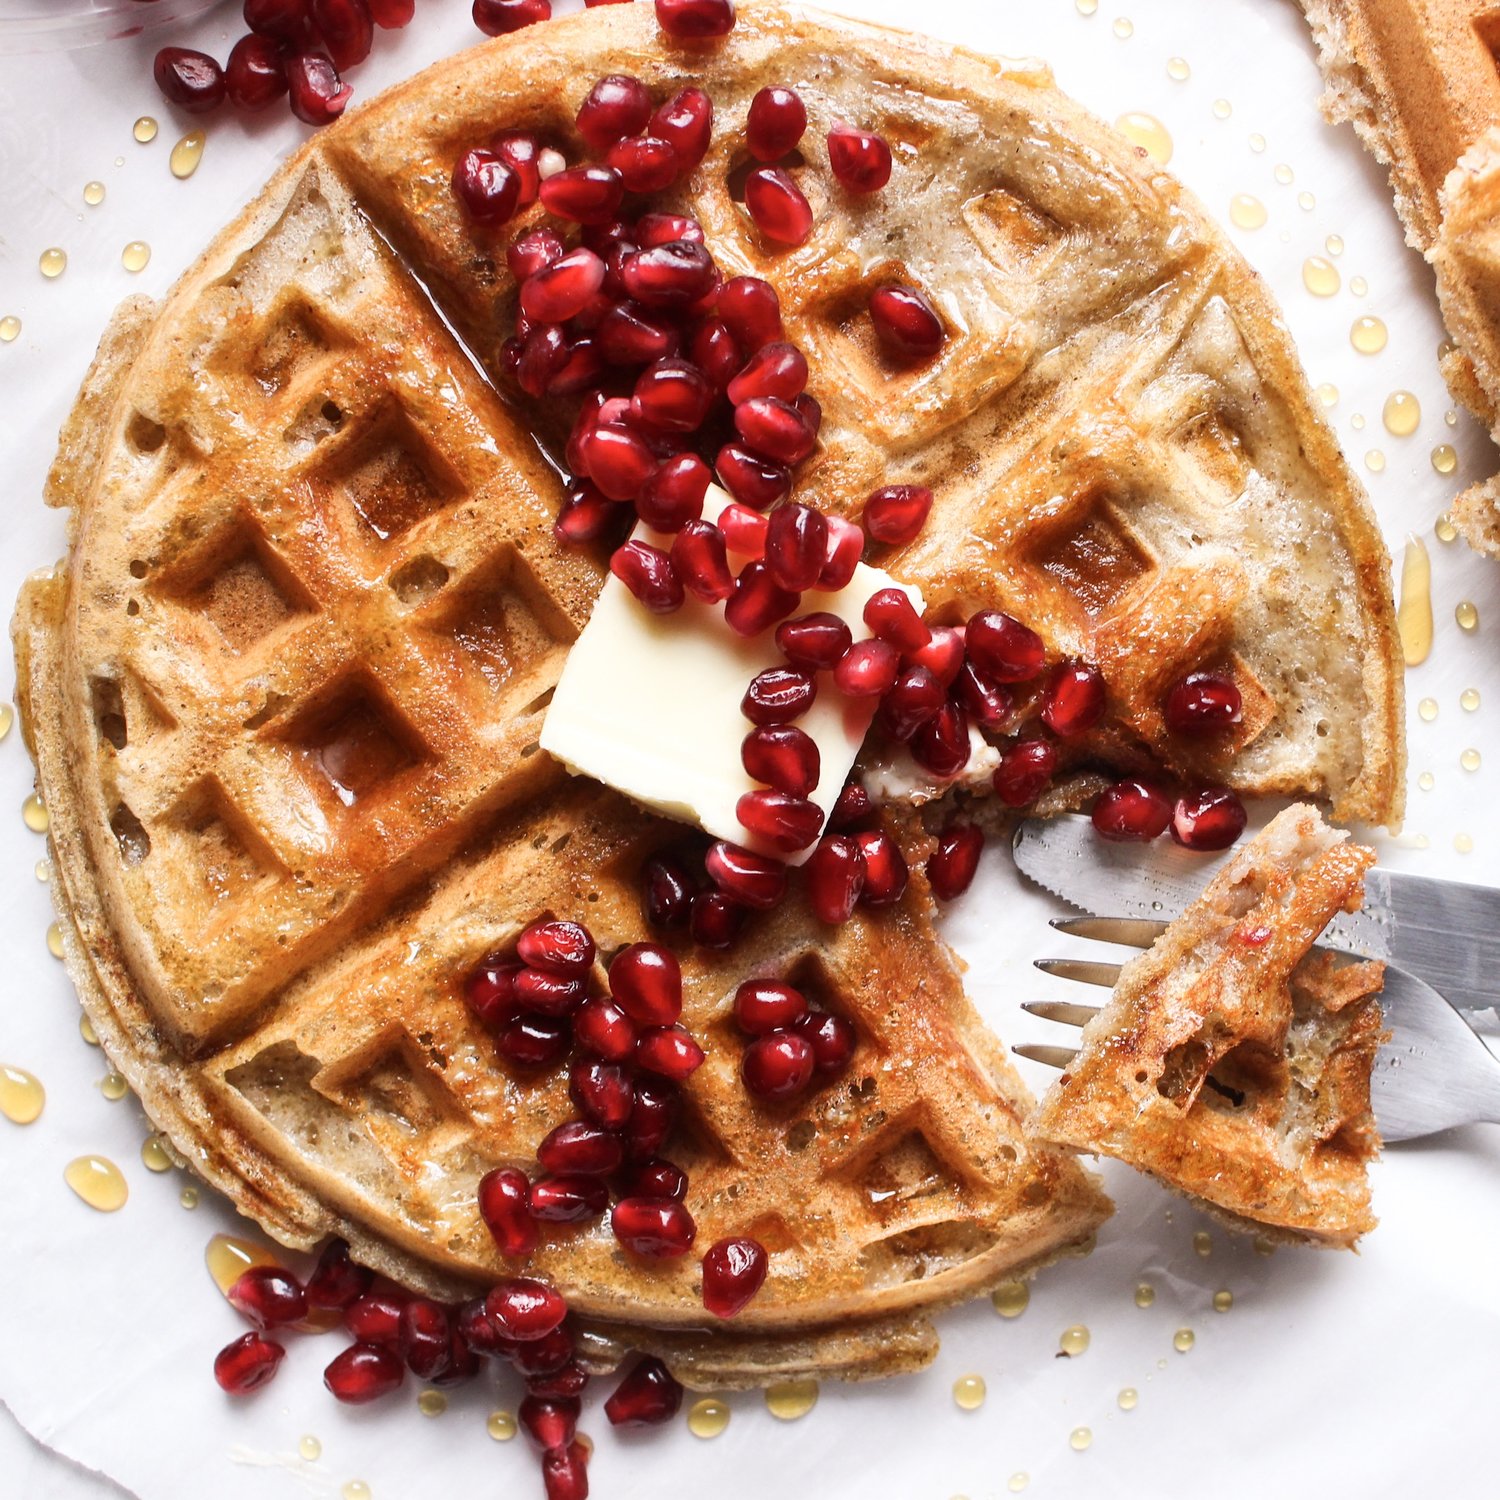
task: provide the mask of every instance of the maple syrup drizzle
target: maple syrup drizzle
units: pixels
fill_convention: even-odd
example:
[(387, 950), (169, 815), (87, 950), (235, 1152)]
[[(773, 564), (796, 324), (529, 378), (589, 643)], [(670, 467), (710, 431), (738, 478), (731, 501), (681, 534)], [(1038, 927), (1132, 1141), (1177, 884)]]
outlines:
[(1420, 665), (1430, 654), (1433, 637), (1433, 618), (1430, 593), (1431, 577), (1430, 561), (1425, 544), (1413, 533), (1407, 539), (1403, 558), (1398, 616), (1398, 627), (1405, 663), (1409, 667)]

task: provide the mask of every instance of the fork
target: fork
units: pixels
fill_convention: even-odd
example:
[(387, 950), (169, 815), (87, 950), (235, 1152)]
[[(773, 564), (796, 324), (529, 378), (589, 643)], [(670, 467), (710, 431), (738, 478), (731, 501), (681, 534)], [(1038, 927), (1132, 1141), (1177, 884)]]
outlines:
[[(1500, 1061), (1457, 1011), (1435, 988), (1402, 968), (1387, 963), (1380, 999), (1391, 1038), (1380, 1050), (1372, 1079), (1372, 1104), (1385, 1143), (1417, 1139), (1454, 1126), (1479, 1122), (1500, 1123)], [(1134, 918), (1082, 917), (1051, 919), (1052, 928), (1069, 936), (1140, 949), (1148, 948), (1166, 928), (1166, 922)], [(1034, 965), (1053, 977), (1112, 989), (1123, 966), (1119, 963), (1074, 959), (1039, 959)], [(1069, 1001), (1024, 1002), (1022, 1009), (1040, 1018), (1081, 1028), (1098, 1013), (1100, 1007)], [(1024, 1044), (1012, 1048), (1016, 1054), (1052, 1067), (1066, 1068), (1078, 1054), (1074, 1047)]]

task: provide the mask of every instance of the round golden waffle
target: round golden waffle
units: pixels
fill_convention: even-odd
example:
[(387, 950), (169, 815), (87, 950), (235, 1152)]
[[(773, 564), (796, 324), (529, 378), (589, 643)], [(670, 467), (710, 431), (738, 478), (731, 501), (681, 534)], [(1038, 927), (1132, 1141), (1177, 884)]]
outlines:
[[(25, 589), (16, 623), (23, 717), (52, 819), (68, 965), (110, 1056), (193, 1165), (289, 1245), (341, 1232), (370, 1265), (447, 1294), (505, 1273), (473, 1204), (476, 1178), (495, 1164), (523, 1164), (567, 1110), (562, 1076), (515, 1077), (461, 1003), (462, 975), (543, 911), (587, 921), (605, 954), (645, 935), (635, 889), (642, 858), (677, 834), (602, 788), (569, 779), (536, 745), (548, 693), (603, 577), (600, 564), (552, 541), (562, 485), (549, 462), (568, 414), (517, 405), (497, 375), (514, 307), (501, 233), (472, 229), (446, 186), (455, 155), (504, 127), (527, 127), (581, 155), (571, 117), (595, 76), (634, 72), (660, 95), (701, 82), (718, 110), (713, 149), (672, 203), (699, 216), (720, 266), (772, 279), (827, 416), (801, 497), (854, 516), (876, 483), (920, 479), (939, 496), (924, 536), (885, 562), (952, 619), (997, 604), (1027, 619), (1055, 650), (1099, 659), (1111, 681), (1111, 713), (1090, 748), (1261, 791), (1322, 795), (1342, 816), (1395, 821), (1401, 805), (1400, 681), (1384, 550), (1258, 282), (1178, 186), (1054, 90), (1045, 71), (770, 5), (747, 7), (724, 45), (671, 47), (642, 5), (601, 8), (490, 43), (432, 69), (310, 141), (160, 304), (121, 308), (64, 432), (47, 498), (74, 511), (68, 561)], [(700, 1242), (750, 1232), (772, 1252), (767, 1287), (731, 1327), (704, 1333), (696, 1262), (636, 1263), (601, 1223), (558, 1230), (533, 1260), (598, 1335), (601, 1362), (626, 1341), (665, 1350), (689, 1382), (757, 1382), (791, 1371), (874, 1373), (921, 1363), (936, 1346), (924, 1313), (1083, 1244), (1109, 1207), (1078, 1166), (1022, 1129), (1030, 1099), (969, 1006), (919, 876), (900, 907), (827, 930), (793, 897), (726, 958), (685, 952), (685, 1019), (710, 1056), (689, 1082), (680, 1143)], [(797, 1105), (772, 1110), (745, 1097), (728, 1010), (735, 984), (752, 973), (788, 976), (855, 1023), (861, 1043), (847, 1076)], [(812, 117), (801, 176), (819, 227), (792, 252), (762, 246), (733, 194), (749, 98), (772, 81), (796, 85)], [(943, 354), (913, 373), (884, 366), (863, 312), (873, 286), (898, 277), (923, 282), (949, 326)], [(1233, 671), (1247, 704), (1243, 725), (1213, 752), (1174, 742), (1157, 707), (1170, 681), (1197, 665)], [(821, 160), (823, 132), (839, 117), (882, 131), (897, 154), (890, 188), (857, 204), (834, 190)]]

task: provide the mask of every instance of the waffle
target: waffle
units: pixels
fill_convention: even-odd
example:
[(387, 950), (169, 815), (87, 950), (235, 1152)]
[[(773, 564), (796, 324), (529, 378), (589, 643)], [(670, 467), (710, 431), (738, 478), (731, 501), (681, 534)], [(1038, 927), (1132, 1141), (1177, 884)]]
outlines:
[(1347, 1248), (1374, 1226), (1365, 1168), (1380, 1146), (1370, 1103), (1371, 1070), (1384, 1033), (1378, 996), (1385, 966), (1377, 962), (1342, 962), (1332, 953), (1310, 951), (1333, 916), (1361, 905), (1363, 874), (1376, 855), (1326, 827), (1312, 807), (1293, 805), (1235, 855), (1194, 904), (1142, 955), (1124, 966), (1109, 1002), (1085, 1029), (1080, 1053), (1044, 1098), (1035, 1123), (1039, 1137), (1082, 1151), (1114, 1155), (1188, 1195), (1233, 1226), (1292, 1241)]
[[(1299, 0), (1311, 25), (1328, 85), (1323, 104), (1330, 121), (1349, 121), (1376, 159), (1388, 166), (1394, 197), (1409, 242), (1433, 264), (1444, 318), (1455, 345), (1439, 361), (1451, 391), (1500, 439), (1500, 248), (1493, 227), (1500, 205), (1495, 159), (1500, 136), (1500, 12), (1486, 0)], [(1452, 516), (1474, 548), (1500, 558), (1500, 479), (1490, 478), (1458, 496)]]
[[(564, 773), (536, 744), (548, 695), (602, 581), (602, 561), (555, 546), (561, 413), (512, 401), (497, 371), (514, 304), (498, 236), (461, 221), (445, 186), (458, 148), (515, 125), (578, 148), (570, 118), (587, 79), (632, 71), (661, 93), (701, 80), (718, 107), (716, 144), (677, 199), (701, 219), (720, 265), (772, 278), (826, 414), (802, 498), (853, 515), (875, 482), (920, 477), (940, 490), (929, 537), (884, 560), (955, 617), (982, 603), (1014, 608), (1061, 650), (1100, 658), (1115, 691), (1099, 754), (1159, 759), (1245, 789), (1325, 795), (1344, 815), (1393, 822), (1401, 806), (1400, 680), (1384, 549), (1258, 283), (1177, 185), (1053, 90), (1045, 72), (771, 5), (748, 7), (723, 47), (667, 48), (645, 6), (617, 6), (538, 26), (441, 64), (308, 142), (159, 306), (133, 300), (118, 312), (63, 435), (47, 498), (71, 509), (69, 558), (25, 588), (15, 624), (23, 718), (51, 815), (67, 963), (110, 1057), (195, 1167), (289, 1246), (339, 1232), (370, 1265), (444, 1296), (493, 1280), (504, 1269), (475, 1213), (473, 1182), (493, 1164), (523, 1162), (567, 1110), (560, 1077), (513, 1077), (460, 1002), (461, 975), (540, 912), (587, 920), (606, 954), (644, 935), (636, 891), (641, 860), (681, 832)], [(1109, 1205), (1073, 1159), (1027, 1137), (1027, 1094), (973, 1014), (918, 875), (901, 906), (830, 931), (807, 916), (799, 887), (726, 958), (685, 951), (686, 1020), (710, 1053), (690, 1082), (682, 1145), (701, 1242), (751, 1232), (772, 1252), (768, 1285), (729, 1330), (705, 1336), (693, 1262), (645, 1267), (624, 1257), (603, 1224), (561, 1229), (535, 1258), (591, 1330), (598, 1364), (629, 1344), (662, 1350), (689, 1384), (753, 1384), (792, 1371), (856, 1376), (912, 1367), (933, 1355), (928, 1312), (1086, 1243)], [(766, 255), (727, 189), (750, 96), (794, 77), (820, 135), (840, 115), (881, 128), (898, 151), (892, 188), (863, 205), (835, 199), (807, 172), (821, 226), (801, 249)], [(846, 1080), (785, 1111), (749, 1104), (736, 1078), (727, 999), (747, 974), (788, 975), (853, 1020), (861, 1042)], [(856, 307), (899, 262), (929, 286), (952, 328), (943, 355), (914, 375), (884, 370)], [(1213, 753), (1172, 744), (1155, 705), (1174, 676), (1205, 663), (1236, 673), (1246, 722)], [(896, 818), (915, 862), (924, 835)]]

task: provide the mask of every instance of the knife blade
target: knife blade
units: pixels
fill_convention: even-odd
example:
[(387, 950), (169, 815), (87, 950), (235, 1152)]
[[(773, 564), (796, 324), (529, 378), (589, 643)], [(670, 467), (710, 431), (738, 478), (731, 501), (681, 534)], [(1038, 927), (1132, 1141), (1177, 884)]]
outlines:
[[(1330, 945), (1400, 965), (1430, 984), (1465, 1013), (1491, 1011), (1500, 1006), (1500, 890), (1374, 868), (1366, 877), (1366, 903), (1358, 913), (1337, 915), (1327, 928)], [(1144, 846), (1100, 840), (1087, 817), (1072, 815), (1048, 820), (1029, 819), (1018, 827), (1013, 844), (1015, 861), (1022, 873), (1075, 907), (1095, 915), (1170, 919), (1179, 915), (1230, 857), (1194, 855), (1175, 845)]]

